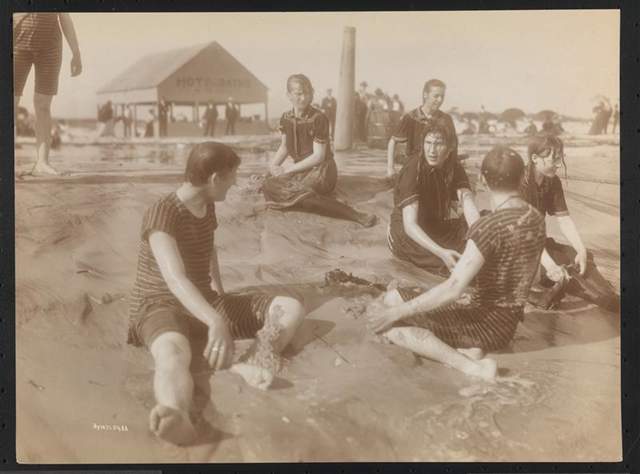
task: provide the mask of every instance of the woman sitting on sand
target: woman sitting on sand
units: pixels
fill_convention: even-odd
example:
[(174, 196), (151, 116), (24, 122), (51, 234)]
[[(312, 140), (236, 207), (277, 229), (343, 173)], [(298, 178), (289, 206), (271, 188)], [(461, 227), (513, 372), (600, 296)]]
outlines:
[[(157, 404), (150, 413), (150, 428), (157, 436), (173, 443), (182, 445), (192, 443), (197, 434), (190, 416), (194, 385), (190, 369), (192, 359), (204, 357), (212, 368), (218, 370), (230, 367), (234, 349), (233, 338), (252, 338), (262, 327), (275, 328), (271, 348), (276, 352), (283, 350), (295, 333), (305, 314), (302, 305), (294, 298), (255, 293), (229, 294), (224, 292), (214, 240), (214, 232), (217, 227), (215, 203), (224, 201), (229, 188), (235, 184), (240, 159), (228, 146), (212, 142), (197, 144), (191, 151), (186, 166), (185, 181), (177, 190), (161, 198), (150, 207), (143, 218), (137, 272), (130, 311), (129, 344), (147, 346), (155, 362), (154, 393)], [(251, 384), (265, 389), (271, 382), (274, 376), (250, 363), (241, 363), (231, 367)]]
[[(366, 227), (374, 226), (376, 219), (376, 215), (359, 212), (330, 196), (337, 184), (337, 168), (330, 145), (329, 134), (329, 120), (321, 111), (311, 105), (314, 91), (310, 81), (304, 74), (294, 74), (287, 79), (287, 95), (293, 106), (292, 110), (284, 113), (280, 120), (281, 142), (270, 164), (270, 176), (264, 182), (262, 188), (269, 207), (277, 209), (290, 209), (318, 214), (325, 216), (357, 222)], [(293, 159), (293, 163), (283, 165), (284, 160), (289, 156)]]
[[(410, 158), (399, 173), (394, 192), (394, 208), (391, 215), (388, 233), (388, 244), (393, 254), (397, 257), (436, 274), (444, 275), (453, 268), (464, 247), (467, 228), (480, 217), (475, 205), (468, 178), (464, 169), (453, 153), (455, 140), (448, 129), (435, 122), (425, 126), (422, 153)], [(453, 201), (462, 202), (464, 218), (449, 218)]]
[[(521, 192), (525, 199), (543, 214), (547, 214), (556, 218), (561, 232), (571, 245), (560, 244), (552, 238), (547, 238), (542, 258), (542, 272), (540, 282), (542, 287), (551, 287), (554, 282), (567, 282), (566, 291), (614, 312), (619, 312), (619, 297), (611, 286), (599, 272), (594, 262), (592, 253), (588, 252), (580, 237), (574, 222), (569, 213), (560, 179), (557, 175), (557, 171), (560, 166), (565, 166), (563, 141), (556, 136), (543, 134), (531, 139), (528, 145), (528, 162)], [(537, 297), (536, 292), (532, 292), (531, 303), (536, 304), (547, 299)], [(572, 267), (578, 267), (576, 272)], [(570, 275), (566, 268), (570, 269)], [(561, 293), (557, 296), (561, 299)]]
[[(516, 152), (509, 148), (497, 146), (485, 156), (481, 168), (482, 180), (488, 186), (493, 212), (482, 217), (471, 226), (464, 252), (447, 280), (421, 295), (421, 290), (398, 289), (385, 293), (383, 310), (374, 304), (369, 310), (372, 330), (383, 334), (391, 342), (424, 356), (442, 362), (467, 374), (490, 380), (496, 377), (496, 362), (491, 359), (482, 359), (484, 351), (495, 351), (508, 345), (513, 338), (518, 324), (522, 319), (529, 289), (536, 273), (545, 239), (545, 217), (520, 197), (519, 189), (524, 172), (524, 162)], [(475, 290), (469, 305), (454, 303), (475, 278)]]

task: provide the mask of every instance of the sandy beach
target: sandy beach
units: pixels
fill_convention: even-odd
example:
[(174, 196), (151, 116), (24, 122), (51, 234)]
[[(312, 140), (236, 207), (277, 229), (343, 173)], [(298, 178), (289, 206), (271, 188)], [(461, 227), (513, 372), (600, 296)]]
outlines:
[[(364, 295), (364, 289), (323, 287), (324, 274), (335, 267), (382, 284), (392, 280), (429, 287), (439, 279), (394, 259), (386, 247), (386, 229), (392, 206), (392, 190), (384, 177), (385, 151), (362, 148), (335, 156), (341, 173), (336, 196), (380, 217), (378, 225), (366, 230), (353, 223), (294, 212), (252, 211), (264, 199), (246, 187), (251, 175), (266, 170), (273, 137), (235, 143), (242, 158), (238, 185), (217, 208), (219, 226), (216, 235), (226, 291), (255, 287), (284, 287), (303, 298), (310, 314), (285, 355), (287, 364), (270, 391), (249, 388), (236, 374), (194, 369), (205, 419), (210, 425), (194, 447), (178, 448), (156, 439), (148, 430), (148, 413), (153, 404), (151, 358), (146, 350), (126, 345), (127, 297), (134, 279), (141, 219), (147, 206), (179, 185), (189, 145), (179, 143), (64, 146), (52, 153), (52, 165), (75, 172), (69, 177), (17, 179), (15, 183), (17, 456), (20, 463), (282, 462), (311, 461), (616, 461), (621, 459), (620, 368), (620, 317), (568, 296), (557, 311), (529, 309), (510, 350), (496, 355), (501, 372), (495, 385), (474, 380), (440, 364), (417, 357), (397, 347), (382, 343), (367, 331), (363, 318), (344, 310)], [(570, 212), (604, 276), (620, 291), (619, 148), (617, 137), (564, 136), (569, 179), (563, 182)], [(464, 167), (473, 179), (484, 153), (496, 143), (511, 143), (525, 156), (524, 139), (461, 136), (460, 151), (469, 155)], [(24, 142), (16, 151), (16, 172), (26, 170), (34, 153), (33, 145)], [(487, 208), (486, 196), (478, 189), (479, 203)], [(553, 225), (549, 234), (562, 240)]]

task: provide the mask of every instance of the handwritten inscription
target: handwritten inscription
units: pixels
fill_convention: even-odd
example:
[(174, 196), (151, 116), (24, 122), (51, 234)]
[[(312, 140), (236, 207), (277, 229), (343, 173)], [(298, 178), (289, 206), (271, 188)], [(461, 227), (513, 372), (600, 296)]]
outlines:
[(99, 424), (95, 423), (94, 423), (93, 424), (93, 429), (99, 431), (107, 431), (128, 432), (128, 425)]

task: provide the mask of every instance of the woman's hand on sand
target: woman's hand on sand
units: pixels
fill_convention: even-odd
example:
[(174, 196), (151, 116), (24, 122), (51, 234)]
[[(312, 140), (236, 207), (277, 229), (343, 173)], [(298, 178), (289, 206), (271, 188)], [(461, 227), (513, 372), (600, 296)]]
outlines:
[(587, 265), (587, 253), (586, 249), (582, 249), (582, 250), (577, 252), (577, 254), (575, 258), (575, 264), (579, 266), (580, 272), (579, 270), (580, 275), (584, 275), (586, 271)]
[(223, 320), (210, 325), (208, 332), (208, 342), (202, 355), (207, 359), (210, 367), (216, 370), (220, 370), (229, 367), (233, 359), (234, 343), (226, 324)]
[(440, 252), (439, 257), (445, 264), (450, 272), (454, 268), (457, 262), (461, 257), (460, 253), (454, 250), (450, 249), (444, 249)]
[(71, 77), (75, 77), (81, 74), (82, 70), (82, 62), (80, 54), (74, 54), (71, 60)]

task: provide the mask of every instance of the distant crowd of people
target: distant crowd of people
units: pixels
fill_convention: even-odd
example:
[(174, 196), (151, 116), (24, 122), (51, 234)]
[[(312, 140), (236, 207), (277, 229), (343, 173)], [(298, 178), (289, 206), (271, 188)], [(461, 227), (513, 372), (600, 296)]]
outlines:
[(619, 123), (620, 115), (618, 103), (612, 108), (610, 100), (603, 96), (599, 96), (592, 110), (593, 118), (589, 134), (594, 135), (607, 134), (610, 120), (612, 122), (611, 133), (615, 134), (617, 128)]
[[(123, 137), (126, 138), (142, 136), (148, 138), (157, 136), (162, 137), (168, 136), (169, 123), (182, 122), (188, 121), (187, 116), (175, 117), (173, 104), (161, 98), (156, 107), (148, 108), (146, 115), (143, 119), (145, 128), (139, 133), (136, 125), (137, 121), (134, 104), (125, 104), (121, 106), (119, 115), (115, 112), (111, 99), (99, 106), (97, 114), (98, 130), (98, 137), (115, 136), (114, 128), (117, 123), (122, 122), (123, 126)], [(199, 120), (199, 124), (203, 130), (203, 136), (214, 137), (219, 116), (218, 108), (220, 104), (211, 99), (207, 104), (203, 113)], [(234, 101), (233, 97), (229, 97), (224, 104), (224, 119), (226, 123), (225, 135), (234, 135), (236, 131), (236, 123), (241, 118), (240, 105)]]

